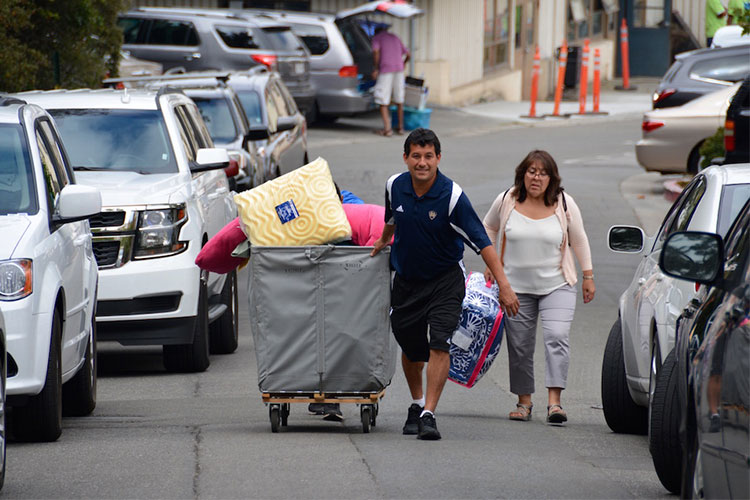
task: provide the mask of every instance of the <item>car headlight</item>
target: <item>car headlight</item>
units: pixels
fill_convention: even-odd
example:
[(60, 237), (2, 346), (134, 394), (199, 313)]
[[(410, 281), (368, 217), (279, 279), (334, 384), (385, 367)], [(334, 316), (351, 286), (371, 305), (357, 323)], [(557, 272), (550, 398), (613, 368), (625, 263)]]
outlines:
[(26, 297), (32, 293), (32, 261), (29, 259), (19, 259), (15, 260), (10, 260), (0, 261), (0, 300), (5, 301), (17, 300)]
[(161, 209), (147, 210), (140, 212), (134, 254), (135, 259), (142, 258), (161, 257), (167, 255), (173, 255), (181, 252), (187, 248), (187, 242), (178, 241), (181, 228), (187, 220), (187, 214), (184, 203), (170, 207)]

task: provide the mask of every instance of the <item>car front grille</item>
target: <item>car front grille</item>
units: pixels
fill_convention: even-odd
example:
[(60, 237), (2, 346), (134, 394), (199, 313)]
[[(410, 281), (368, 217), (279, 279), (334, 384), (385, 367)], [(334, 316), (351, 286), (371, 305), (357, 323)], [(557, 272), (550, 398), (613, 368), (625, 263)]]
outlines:
[(89, 219), (90, 227), (92, 228), (115, 227), (121, 226), (124, 224), (126, 215), (124, 211), (104, 211), (106, 212), (101, 212), (93, 216)]
[(97, 263), (98, 267), (112, 266), (116, 264), (120, 247), (120, 241), (97, 241), (93, 243), (93, 250)]

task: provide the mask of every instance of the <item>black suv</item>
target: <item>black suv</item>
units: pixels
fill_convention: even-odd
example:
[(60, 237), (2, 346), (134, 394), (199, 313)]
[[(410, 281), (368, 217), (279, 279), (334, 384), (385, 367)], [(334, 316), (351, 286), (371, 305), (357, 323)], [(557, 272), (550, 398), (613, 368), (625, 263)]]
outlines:
[(750, 77), (746, 77), (742, 84), (732, 99), (727, 111), (724, 132), (724, 136), (725, 154), (724, 163), (750, 163)]
[(678, 318), (675, 348), (666, 358), (656, 384), (651, 420), (651, 450), (657, 474), (666, 488), (687, 498), (748, 498), (750, 494), (750, 338), (750, 257), (750, 201), (744, 206), (724, 239), (712, 233), (678, 232), (667, 238), (659, 264), (665, 274), (703, 284), (703, 289)]

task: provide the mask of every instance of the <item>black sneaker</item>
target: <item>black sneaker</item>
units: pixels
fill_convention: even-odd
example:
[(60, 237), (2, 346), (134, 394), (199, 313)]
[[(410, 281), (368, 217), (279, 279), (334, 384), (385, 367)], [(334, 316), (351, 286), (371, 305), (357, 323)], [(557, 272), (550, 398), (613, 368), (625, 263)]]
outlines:
[(419, 417), (424, 408), (415, 403), (413, 403), (408, 410), (408, 416), (403, 428), (403, 435), (414, 435), (418, 434), (419, 428)]
[(423, 440), (441, 440), (441, 435), (437, 428), (434, 415), (430, 413), (427, 413), (420, 417), (418, 423), (419, 430), (417, 438)]
[(331, 421), (343, 421), (343, 417), (340, 408), (340, 404), (336, 403), (327, 403), (323, 405), (323, 412), (325, 415), (324, 420)]
[(324, 409), (325, 405), (324, 403), (310, 403), (308, 406), (308, 412), (313, 415), (324, 415), (325, 413)]

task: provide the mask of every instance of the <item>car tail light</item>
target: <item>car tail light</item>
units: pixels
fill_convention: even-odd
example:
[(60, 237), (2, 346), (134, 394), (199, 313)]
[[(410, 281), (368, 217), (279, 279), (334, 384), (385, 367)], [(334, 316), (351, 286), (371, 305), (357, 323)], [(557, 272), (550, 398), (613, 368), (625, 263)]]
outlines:
[(339, 76), (343, 78), (358, 78), (358, 68), (355, 64), (351, 66), (344, 66), (339, 69)]
[(645, 120), (642, 123), (642, 130), (645, 134), (646, 133), (650, 132), (664, 126), (664, 123), (659, 121)]
[(698, 292), (700, 287), (700, 283), (696, 282), (695, 285), (695, 291)]
[(277, 61), (277, 56), (272, 54), (253, 54), (252, 59), (257, 62), (264, 65), (270, 69), (274, 69)]
[(661, 91), (654, 93), (652, 99), (654, 106), (668, 97), (676, 93), (676, 89), (665, 89)]
[(733, 120), (726, 119), (724, 129), (724, 147), (726, 152), (730, 152), (735, 150), (735, 140), (734, 129), (735, 125)]

